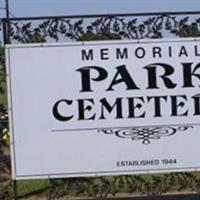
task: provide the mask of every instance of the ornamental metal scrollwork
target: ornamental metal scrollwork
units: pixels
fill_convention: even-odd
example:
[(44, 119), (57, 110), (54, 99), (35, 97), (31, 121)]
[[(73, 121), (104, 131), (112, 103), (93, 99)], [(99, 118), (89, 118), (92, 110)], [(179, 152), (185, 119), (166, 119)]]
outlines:
[(151, 143), (151, 140), (157, 140), (162, 138), (163, 137), (170, 136), (175, 134), (179, 131), (185, 131), (191, 128), (193, 128), (193, 126), (189, 125), (181, 125), (179, 126), (154, 127), (136, 127), (128, 128), (110, 129), (99, 129), (98, 132), (101, 132), (108, 135), (115, 134), (117, 137), (125, 139), (130, 139), (134, 141), (141, 141), (143, 145), (144, 144), (147, 145)]
[(200, 36), (200, 19), (199, 15), (189, 18), (188, 16), (184, 17), (177, 16), (175, 15), (159, 14), (152, 16), (117, 16), (108, 16), (98, 17), (94, 19), (78, 18), (74, 18), (56, 17), (52, 19), (48, 19), (43, 21), (39, 20), (35, 23), (24, 21), (17, 21), (10, 19), (8, 23), (10, 24), (10, 38), (16, 42), (23, 43), (44, 42), (49, 40), (50, 38), (56, 41), (61, 40), (65, 38), (75, 41), (100, 40), (119, 39), (131, 39), (158, 38), (162, 38), (168, 31), (168, 35), (172, 34), (173, 36), (184, 37), (196, 37)]

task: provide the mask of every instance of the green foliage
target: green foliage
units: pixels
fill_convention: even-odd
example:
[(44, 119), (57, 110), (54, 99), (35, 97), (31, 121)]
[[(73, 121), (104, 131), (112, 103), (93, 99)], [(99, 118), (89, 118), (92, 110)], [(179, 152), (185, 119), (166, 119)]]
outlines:
[(81, 36), (77, 41), (87, 41), (102, 40), (120, 40), (121, 38), (121, 36), (120, 35), (115, 33), (106, 32), (104, 33), (95, 34), (91, 33), (86, 33)]
[(184, 17), (186, 18), (181, 19), (179, 22), (177, 31), (175, 31), (176, 35), (180, 37), (200, 37), (200, 18), (197, 19), (193, 22), (189, 22), (189, 17)]
[(57, 198), (61, 198), (65, 196), (73, 197), (94, 198), (100, 200), (108, 199), (108, 197), (113, 197), (119, 194), (123, 195), (127, 193), (137, 195), (156, 196), (160, 196), (160, 195), (179, 191), (180, 192), (191, 192), (200, 193), (200, 177), (199, 173), (169, 173), (167, 174), (139, 175), (131, 175), (119, 176), (107, 177), (85, 178), (59, 179), (50, 180), (49, 188), (46, 194), (49, 200), (52, 200)]
[[(5, 65), (5, 61), (4, 48), (0, 48), (0, 152), (2, 147), (3, 142), (2, 137), (3, 131), (6, 129), (8, 129), (8, 123), (7, 106), (7, 96), (5, 92), (6, 90), (6, 76)], [(2, 162), (0, 159), (0, 163)]]
[[(5, 59), (4, 48), (0, 47), (0, 199), (4, 200), (8, 200), (12, 199), (12, 193), (10, 181), (8, 180), (8, 176), (6, 176), (6, 171), (8, 170), (9, 172), (10, 168), (10, 158), (7, 156), (3, 155), (3, 150), (5, 143), (2, 137), (5, 130), (8, 129), (8, 119), (6, 103), (6, 96), (7, 96), (5, 92), (6, 90), (6, 78), (5, 63)], [(9, 167), (9, 171), (8, 169)]]
[(4, 48), (2, 47), (0, 47), (0, 57), (4, 56)]
[(24, 42), (25, 43), (42, 43), (46, 42), (46, 41), (45, 37), (41, 35), (38, 33), (34, 33), (32, 36), (32, 34), (28, 36)]
[[(8, 129), (8, 124), (7, 107), (7, 96), (5, 92), (6, 90), (6, 78), (5, 61), (4, 48), (0, 48), (0, 145), (2, 142), (2, 137), (3, 131), (4, 129)], [(1, 144), (0, 147), (1, 149)]]
[(4, 92), (5, 91), (4, 88), (5, 90), (6, 75), (5, 63), (5, 59), (4, 48), (0, 47), (0, 94)]
[(4, 182), (0, 182), (0, 199), (3, 200), (9, 200), (13, 199), (12, 185), (10, 181), (6, 181)]

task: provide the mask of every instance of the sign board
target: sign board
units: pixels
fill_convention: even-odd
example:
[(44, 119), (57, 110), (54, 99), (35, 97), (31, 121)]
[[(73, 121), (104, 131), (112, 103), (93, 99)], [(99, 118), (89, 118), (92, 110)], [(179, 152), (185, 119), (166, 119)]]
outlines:
[(200, 129), (200, 39), (184, 39), (128, 41), (110, 41), (58, 44), (40, 44), (8, 45), (6, 49), (7, 55), (7, 66), (9, 99), (10, 125), (12, 136), (12, 167), (14, 179), (44, 178), (95, 176), (155, 172), (188, 171), (200, 169)]

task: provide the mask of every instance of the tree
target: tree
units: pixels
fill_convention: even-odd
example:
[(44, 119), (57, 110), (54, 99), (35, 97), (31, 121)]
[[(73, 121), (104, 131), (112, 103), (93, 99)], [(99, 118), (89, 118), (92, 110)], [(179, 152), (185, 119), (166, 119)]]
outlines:
[(118, 34), (109, 32), (105, 32), (96, 34), (90, 33), (86, 33), (81, 36), (78, 40), (79, 41), (87, 41), (102, 40), (120, 40), (121, 38), (122, 37)]

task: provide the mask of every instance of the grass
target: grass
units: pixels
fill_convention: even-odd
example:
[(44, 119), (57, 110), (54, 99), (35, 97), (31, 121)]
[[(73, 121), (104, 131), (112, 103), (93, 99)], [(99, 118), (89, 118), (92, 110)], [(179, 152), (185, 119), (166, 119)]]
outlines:
[(23, 197), (28, 196), (33, 194), (36, 195), (43, 192), (47, 189), (49, 185), (49, 181), (47, 180), (26, 180), (21, 181), (17, 181), (17, 187), (18, 195), (19, 197)]

